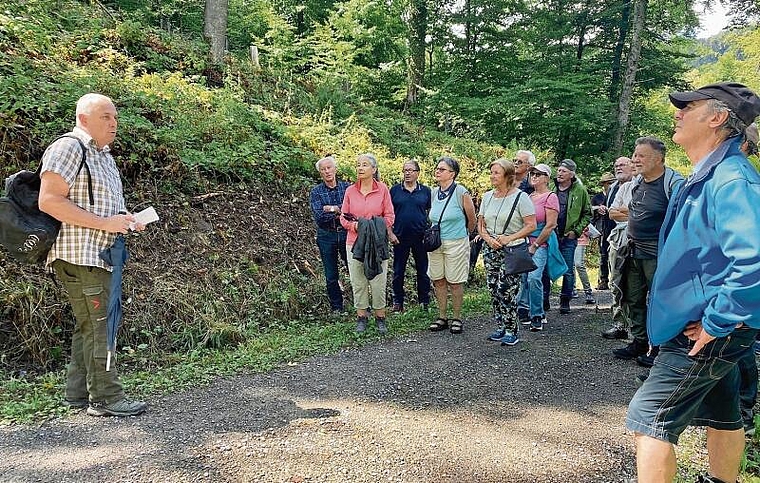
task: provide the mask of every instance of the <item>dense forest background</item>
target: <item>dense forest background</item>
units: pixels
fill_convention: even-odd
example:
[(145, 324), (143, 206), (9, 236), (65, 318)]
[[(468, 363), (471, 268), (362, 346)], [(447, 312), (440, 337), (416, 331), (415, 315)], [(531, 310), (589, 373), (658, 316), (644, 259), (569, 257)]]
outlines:
[[(343, 0), (223, 0), (8, 0), (0, 12), (0, 178), (37, 164), (47, 143), (73, 126), (75, 101), (85, 92), (98, 91), (115, 99), (121, 116), (115, 149), (132, 209), (154, 204), (163, 216), (159, 227), (129, 239), (133, 254), (126, 280), (126, 314), (121, 342), (127, 362), (150, 364), (173, 353), (240, 343), (270, 329), (294, 323), (319, 324), (325, 308), (321, 274), (306, 197), (317, 178), (313, 163), (325, 153), (336, 153), (343, 178), (353, 178), (352, 162), (361, 151), (377, 154), (383, 179), (389, 184), (399, 180), (402, 160), (416, 157), (424, 167), (421, 180), (431, 182), (434, 159), (446, 152), (463, 162), (462, 182), (477, 194), (488, 189), (487, 162), (526, 147), (551, 166), (566, 156), (575, 159), (590, 191), (618, 153), (629, 154), (635, 137), (652, 134), (670, 141), (673, 110), (667, 102), (667, 92), (730, 79), (760, 90), (760, 31), (756, 30), (757, 6), (754, 1), (732, 0), (732, 30), (708, 40), (695, 40), (699, 5), (692, 1), (652, 0), (456, 0)], [(63, 360), (72, 324), (58, 287), (45, 278), (40, 267), (21, 267), (0, 251), (0, 368), (11, 373), (19, 368), (58, 369)], [(668, 163), (684, 170), (687, 162), (678, 147), (671, 146)]]

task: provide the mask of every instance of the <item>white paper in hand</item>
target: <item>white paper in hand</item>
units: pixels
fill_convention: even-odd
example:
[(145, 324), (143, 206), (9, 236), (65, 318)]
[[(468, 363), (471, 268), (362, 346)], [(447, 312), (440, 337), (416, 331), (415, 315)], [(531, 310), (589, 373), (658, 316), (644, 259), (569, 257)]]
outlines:
[(138, 213), (134, 214), (135, 219), (135, 223), (130, 223), (130, 229), (133, 230), (135, 229), (135, 224), (138, 223), (145, 225), (159, 220), (156, 210), (152, 207), (149, 207), (144, 210)]

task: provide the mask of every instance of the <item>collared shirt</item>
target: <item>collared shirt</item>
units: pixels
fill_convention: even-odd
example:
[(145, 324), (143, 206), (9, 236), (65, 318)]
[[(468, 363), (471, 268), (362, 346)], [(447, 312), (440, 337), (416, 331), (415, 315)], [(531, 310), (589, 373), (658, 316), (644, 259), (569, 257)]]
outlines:
[(336, 186), (332, 188), (329, 187), (323, 182), (315, 186), (311, 191), (310, 198), (310, 202), (313, 218), (318, 228), (333, 231), (342, 230), (338, 214), (333, 212), (324, 212), (323, 206), (342, 206), (346, 190), (351, 184), (344, 181), (337, 181)]
[(395, 213), (395, 219), (393, 227), (394, 233), (401, 239), (407, 239), (417, 237), (421, 237), (427, 226), (427, 213), (431, 206), (431, 191), (429, 187), (418, 183), (412, 191), (407, 190), (402, 182), (395, 185), (390, 189), (390, 193)]
[[(370, 192), (365, 195), (361, 193), (361, 185), (359, 181), (349, 186), (345, 195), (341, 211), (345, 214), (351, 214), (358, 218), (370, 219), (375, 216), (382, 216), (385, 220), (386, 226), (392, 226), (395, 219), (395, 214), (389, 191), (385, 184), (377, 180), (373, 180), (372, 188)], [(347, 229), (347, 246), (352, 246), (356, 240), (357, 236), (357, 232), (355, 228), (355, 222), (346, 220), (345, 217), (340, 217), (343, 227)]]
[[(126, 210), (121, 179), (117, 166), (108, 146), (99, 149), (90, 135), (80, 128), (74, 128), (72, 134), (81, 140), (87, 148), (86, 159), (93, 190), (93, 205), (90, 205), (88, 190), (88, 171), (85, 167), (78, 173), (81, 162), (81, 147), (74, 139), (61, 138), (46, 149), (42, 159), (42, 173), (49, 171), (59, 174), (69, 186), (69, 199), (81, 208), (102, 217), (110, 217)], [(100, 251), (111, 246), (115, 240), (116, 234), (94, 229), (62, 223), (58, 236), (49, 253), (46, 262), (47, 267), (58, 258), (76, 265), (100, 267), (110, 271), (111, 267), (99, 257)]]

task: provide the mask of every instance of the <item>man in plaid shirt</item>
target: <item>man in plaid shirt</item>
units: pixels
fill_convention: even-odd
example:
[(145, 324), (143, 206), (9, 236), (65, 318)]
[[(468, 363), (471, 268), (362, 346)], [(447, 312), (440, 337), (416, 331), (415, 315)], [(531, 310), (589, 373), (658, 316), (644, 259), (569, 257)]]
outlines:
[(327, 156), (316, 162), (316, 167), (323, 181), (312, 189), (310, 196), (310, 202), (313, 218), (317, 226), (317, 242), (325, 273), (327, 291), (333, 313), (339, 314), (344, 311), (343, 296), (339, 282), (339, 258), (347, 267), (346, 240), (347, 235), (339, 221), (345, 192), (350, 183), (343, 181), (338, 181), (336, 175), (336, 162), (334, 156)]
[[(59, 234), (48, 255), (46, 266), (55, 273), (66, 289), (76, 318), (76, 324), (72, 339), (72, 353), (67, 375), (65, 398), (68, 405), (75, 408), (87, 408), (87, 414), (95, 416), (133, 416), (145, 411), (147, 403), (127, 400), (115, 370), (106, 371), (106, 323), (112, 268), (99, 258), (100, 251), (113, 245), (117, 233), (127, 233), (135, 218), (126, 212), (120, 175), (109, 149), (116, 135), (118, 121), (116, 108), (109, 97), (91, 93), (79, 98), (76, 107), (76, 126), (70, 134), (81, 140), (86, 148), (87, 169), (79, 170), (82, 152), (77, 140), (66, 137), (58, 140), (49, 146), (43, 155), (39, 208), (62, 222)], [(92, 201), (88, 193), (88, 171), (92, 186)], [(145, 227), (137, 222), (133, 227), (140, 232)]]

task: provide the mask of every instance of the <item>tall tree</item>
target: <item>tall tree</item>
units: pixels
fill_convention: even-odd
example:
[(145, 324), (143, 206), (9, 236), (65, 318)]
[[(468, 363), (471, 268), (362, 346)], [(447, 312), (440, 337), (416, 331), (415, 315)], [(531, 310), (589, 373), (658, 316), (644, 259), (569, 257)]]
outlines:
[(648, 0), (634, 0), (631, 46), (628, 56), (626, 71), (623, 81), (622, 87), (617, 110), (616, 125), (612, 149), (615, 156), (618, 156), (622, 151), (624, 136), (627, 128), (630, 115), (630, 103), (639, 65), (642, 43), (642, 34), (646, 20)]
[(410, 54), (408, 64), (408, 81), (406, 95), (406, 107), (416, 104), (419, 96), (420, 86), (422, 88), (425, 71), (425, 65), (426, 43), (428, 20), (428, 9), (427, 0), (410, 0), (408, 17), (409, 33), (409, 46)]
[(204, 35), (210, 46), (210, 51), (212, 60), (217, 63), (221, 63), (225, 55), (228, 11), (228, 0), (206, 0), (204, 12)]

